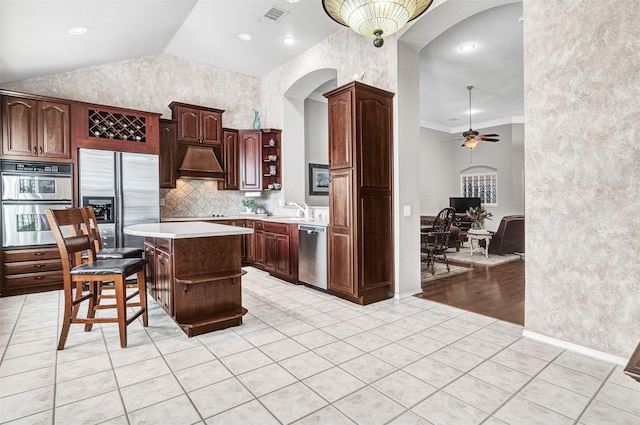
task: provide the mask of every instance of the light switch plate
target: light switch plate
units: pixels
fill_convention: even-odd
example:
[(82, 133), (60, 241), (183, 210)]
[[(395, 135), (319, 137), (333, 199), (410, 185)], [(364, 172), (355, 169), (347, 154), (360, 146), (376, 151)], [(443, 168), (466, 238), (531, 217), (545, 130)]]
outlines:
[(403, 210), (404, 217), (405, 216), (411, 216), (411, 205), (404, 205)]

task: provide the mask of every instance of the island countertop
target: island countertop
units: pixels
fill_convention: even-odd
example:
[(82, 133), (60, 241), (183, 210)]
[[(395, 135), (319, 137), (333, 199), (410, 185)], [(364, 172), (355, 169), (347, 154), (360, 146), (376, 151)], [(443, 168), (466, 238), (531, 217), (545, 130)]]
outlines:
[(254, 229), (218, 224), (197, 221), (193, 222), (174, 222), (148, 223), (131, 225), (124, 228), (124, 233), (130, 235), (154, 238), (177, 239), (238, 235), (252, 234)]

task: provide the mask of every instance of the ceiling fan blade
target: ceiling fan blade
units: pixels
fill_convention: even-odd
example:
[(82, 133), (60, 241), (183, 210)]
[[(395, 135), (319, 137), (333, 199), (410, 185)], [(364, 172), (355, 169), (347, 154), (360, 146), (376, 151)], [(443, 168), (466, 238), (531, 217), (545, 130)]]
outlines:
[(500, 139), (486, 138), (482, 138), (479, 140), (490, 142), (498, 142), (499, 140)]
[(499, 137), (499, 135), (497, 134), (486, 134), (482, 135), (482, 137)]
[(440, 143), (448, 143), (452, 142), (461, 141), (465, 139), (463, 138), (459, 138), (455, 139), (447, 140), (439, 142)]

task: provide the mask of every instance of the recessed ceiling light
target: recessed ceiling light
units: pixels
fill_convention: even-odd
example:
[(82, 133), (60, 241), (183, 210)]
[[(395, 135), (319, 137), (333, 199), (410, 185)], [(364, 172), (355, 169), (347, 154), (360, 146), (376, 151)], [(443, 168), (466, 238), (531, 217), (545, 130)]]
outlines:
[(88, 32), (89, 29), (86, 27), (76, 27), (69, 29), (68, 33), (72, 35), (82, 35)]
[(286, 0), (287, 2), (292, 3), (296, 3), (300, 0)]
[(459, 47), (459, 50), (463, 52), (466, 52), (474, 50), (476, 46), (472, 43), (465, 43)]
[(292, 45), (296, 43), (296, 39), (291, 36), (287, 36), (281, 39), (282, 43), (286, 44), (287, 45)]
[(253, 36), (247, 33), (242, 33), (238, 35), (239, 39), (243, 40), (244, 41), (249, 41), (253, 39)]

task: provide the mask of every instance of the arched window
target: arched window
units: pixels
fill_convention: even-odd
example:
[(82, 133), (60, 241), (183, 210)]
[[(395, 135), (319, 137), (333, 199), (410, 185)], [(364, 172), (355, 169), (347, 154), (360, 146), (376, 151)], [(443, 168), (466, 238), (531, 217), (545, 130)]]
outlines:
[(461, 173), (461, 196), (466, 197), (480, 197), (484, 206), (490, 206), (494, 207), (498, 205), (497, 190), (497, 172), (467, 173), (471, 170), (465, 170), (465, 172)]

